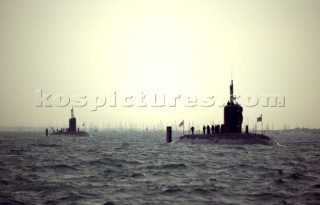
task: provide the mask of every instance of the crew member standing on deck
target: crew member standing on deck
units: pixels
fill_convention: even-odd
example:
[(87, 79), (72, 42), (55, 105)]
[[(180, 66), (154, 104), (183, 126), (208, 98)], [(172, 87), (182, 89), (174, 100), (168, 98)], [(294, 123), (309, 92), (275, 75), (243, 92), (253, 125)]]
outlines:
[(204, 124), (203, 126), (203, 134), (205, 134), (206, 130), (206, 126)]
[(194, 127), (192, 125), (191, 130), (192, 136), (194, 133)]
[(210, 135), (210, 127), (211, 126), (207, 125), (207, 134)]

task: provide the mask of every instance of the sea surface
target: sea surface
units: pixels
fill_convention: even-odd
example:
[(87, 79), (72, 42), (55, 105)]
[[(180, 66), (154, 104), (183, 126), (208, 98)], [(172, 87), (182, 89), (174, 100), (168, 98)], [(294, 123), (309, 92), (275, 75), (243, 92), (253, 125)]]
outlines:
[(270, 132), (266, 133), (280, 144), (276, 146), (252, 145), (201, 145), (165, 144), (165, 131), (152, 132), (132, 131), (119, 131), (97, 132), (90, 138), (44, 136), (44, 132), (0, 132), (0, 204), (161, 204), (290, 204), (320, 204), (320, 130), (296, 130), (288, 131)]

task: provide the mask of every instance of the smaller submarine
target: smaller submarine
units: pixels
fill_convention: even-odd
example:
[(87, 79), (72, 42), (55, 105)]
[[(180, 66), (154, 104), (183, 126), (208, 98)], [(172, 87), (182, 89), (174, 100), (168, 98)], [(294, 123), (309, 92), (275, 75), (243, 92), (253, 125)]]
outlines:
[(250, 133), (247, 125), (244, 134), (242, 131), (243, 114), (242, 116), (243, 109), (241, 105), (236, 102), (236, 98), (233, 94), (233, 80), (231, 80), (230, 91), (230, 98), (224, 108), (224, 124), (220, 125), (216, 125), (211, 127), (211, 130), (209, 126), (203, 128), (203, 134), (198, 134), (184, 135), (173, 141), (172, 142), (172, 138), (171, 127), (167, 127), (167, 143), (178, 143), (201, 144), (228, 144), (232, 145), (237, 144), (243, 144), (241, 145), (250, 144), (275, 145), (276, 143), (273, 139), (263, 134), (258, 134)]
[(76, 121), (76, 119), (74, 115), (73, 107), (72, 106), (71, 113), (71, 118), (69, 120), (69, 128), (66, 129), (54, 130), (49, 135), (48, 130), (47, 128), (46, 131), (46, 136), (50, 135), (51, 136), (67, 136), (84, 137), (91, 137), (91, 135), (87, 132), (83, 131), (77, 130)]

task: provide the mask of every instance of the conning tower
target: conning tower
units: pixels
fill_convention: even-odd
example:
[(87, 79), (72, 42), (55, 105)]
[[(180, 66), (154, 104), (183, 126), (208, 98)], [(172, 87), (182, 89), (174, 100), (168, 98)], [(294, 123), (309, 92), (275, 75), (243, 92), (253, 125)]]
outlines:
[(224, 120), (225, 132), (228, 133), (241, 133), (242, 129), (243, 116), (242, 113), (243, 109), (235, 100), (235, 98), (233, 94), (233, 80), (231, 80), (230, 91), (230, 99), (227, 103), (227, 104), (224, 108)]
[(72, 106), (71, 113), (71, 118), (69, 120), (69, 131), (71, 132), (75, 132), (76, 130), (76, 118), (74, 116), (73, 108)]

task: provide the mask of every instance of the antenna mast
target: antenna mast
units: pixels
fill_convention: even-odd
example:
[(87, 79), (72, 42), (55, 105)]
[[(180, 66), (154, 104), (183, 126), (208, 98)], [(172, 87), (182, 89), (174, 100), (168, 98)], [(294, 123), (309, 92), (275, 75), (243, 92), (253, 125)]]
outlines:
[(233, 70), (231, 65), (231, 78), (230, 93), (230, 103), (233, 103), (234, 98), (233, 93)]
[(71, 114), (71, 118), (75, 117), (74, 116), (73, 106), (72, 105)]

